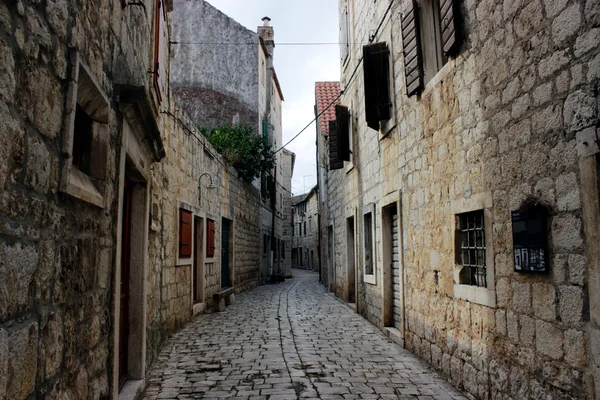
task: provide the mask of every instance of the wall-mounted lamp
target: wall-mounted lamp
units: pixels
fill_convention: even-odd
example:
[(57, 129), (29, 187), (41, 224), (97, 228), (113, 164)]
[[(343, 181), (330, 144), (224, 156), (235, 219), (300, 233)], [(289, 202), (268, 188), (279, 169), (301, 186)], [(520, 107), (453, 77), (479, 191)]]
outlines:
[(209, 177), (210, 181), (209, 186), (208, 184), (207, 189), (214, 189), (218, 187), (213, 183), (213, 181), (212, 176), (208, 173), (204, 173), (200, 176), (198, 184), (198, 202), (201, 207), (201, 183), (202, 177), (207, 176)]

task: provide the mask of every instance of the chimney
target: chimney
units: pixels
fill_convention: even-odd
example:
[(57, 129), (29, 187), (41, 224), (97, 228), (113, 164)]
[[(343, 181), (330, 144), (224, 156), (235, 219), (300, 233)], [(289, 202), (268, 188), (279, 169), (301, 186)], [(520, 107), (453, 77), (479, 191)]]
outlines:
[(266, 16), (262, 19), (263, 25), (258, 27), (258, 34), (263, 40), (270, 56), (272, 57), (275, 45), (274, 38), (274, 32), (273, 28), (270, 24), (271, 18)]

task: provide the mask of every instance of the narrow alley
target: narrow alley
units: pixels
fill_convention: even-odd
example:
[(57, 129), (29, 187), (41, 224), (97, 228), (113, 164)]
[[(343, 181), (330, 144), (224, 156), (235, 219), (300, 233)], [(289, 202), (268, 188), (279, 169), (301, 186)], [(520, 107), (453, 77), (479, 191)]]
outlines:
[(318, 283), (318, 274), (294, 269), (294, 278), (277, 285), (265, 286), (240, 294), (238, 303), (221, 313), (206, 314), (190, 323), (168, 341), (152, 369), (144, 399), (149, 400), (157, 399), (240, 398), (285, 399), (308, 398), (335, 399), (370, 399), (389, 398), (412, 399), (464, 399), (460, 393), (413, 355), (387, 339), (374, 327), (333, 296), (326, 294), (325, 288)]

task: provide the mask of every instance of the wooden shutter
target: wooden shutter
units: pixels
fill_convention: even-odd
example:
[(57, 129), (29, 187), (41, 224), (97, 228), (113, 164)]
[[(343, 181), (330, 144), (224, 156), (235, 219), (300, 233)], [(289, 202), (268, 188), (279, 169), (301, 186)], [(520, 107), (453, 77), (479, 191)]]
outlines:
[(336, 117), (337, 131), (338, 153), (338, 158), (341, 160), (350, 161), (350, 117), (349, 110), (347, 107), (340, 105), (336, 105), (335, 109)]
[(192, 253), (192, 213), (186, 210), (180, 209), (179, 228), (179, 258), (190, 258)]
[(166, 70), (164, 65), (165, 61), (165, 18), (163, 2), (162, 0), (156, 0), (155, 29), (155, 60), (154, 81), (154, 85), (157, 95), (159, 103), (162, 102), (162, 97), (165, 90), (166, 74)]
[(348, 6), (346, 6), (341, 14), (340, 29), (339, 37), (340, 35), (340, 53), (341, 61), (344, 62), (349, 54), (349, 44), (348, 25), (349, 21), (348, 20)]
[(457, 42), (455, 24), (455, 5), (453, 0), (440, 0), (440, 18), (442, 41), (442, 46), (444, 53), (448, 54), (452, 53)]
[(423, 86), (423, 74), (420, 37), (416, 0), (412, 0), (409, 6), (402, 15), (402, 35), (404, 51), (404, 58), (407, 95), (410, 96), (415, 94), (421, 90)]
[(343, 168), (343, 161), (338, 156), (338, 146), (339, 144), (337, 130), (337, 124), (335, 120), (331, 120), (333, 121), (329, 121), (329, 169), (334, 170)]
[(365, 102), (366, 120), (369, 127), (376, 130), (380, 129), (379, 122), (383, 120), (388, 120), (391, 116), (391, 106), (389, 88), (389, 58), (390, 52), (385, 42), (381, 42), (363, 47), (363, 59)]
[(208, 219), (207, 220), (207, 229), (206, 252), (206, 256), (210, 258), (215, 256), (215, 224), (214, 220)]

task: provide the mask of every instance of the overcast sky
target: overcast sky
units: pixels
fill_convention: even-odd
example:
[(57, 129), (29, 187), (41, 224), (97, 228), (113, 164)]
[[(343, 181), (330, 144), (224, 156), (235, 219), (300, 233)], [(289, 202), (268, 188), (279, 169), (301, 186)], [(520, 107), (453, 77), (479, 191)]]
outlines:
[[(339, 46), (334, 45), (312, 46), (286, 46), (282, 43), (312, 42), (329, 43), (338, 42), (338, 0), (211, 0), (208, 2), (252, 31), (256, 31), (257, 27), (262, 24), (262, 17), (267, 16), (272, 19), (271, 23), (274, 28), (276, 45), (274, 57), (275, 68), (280, 82), (285, 100), (283, 104), (283, 142), (286, 143), (314, 118), (314, 106), (315, 102), (314, 85), (316, 81), (338, 81), (340, 73), (339, 68)], [(293, 194), (302, 193), (316, 184), (315, 137), (315, 127), (313, 123), (306, 131), (286, 148), (296, 153), (296, 161), (292, 185)]]

